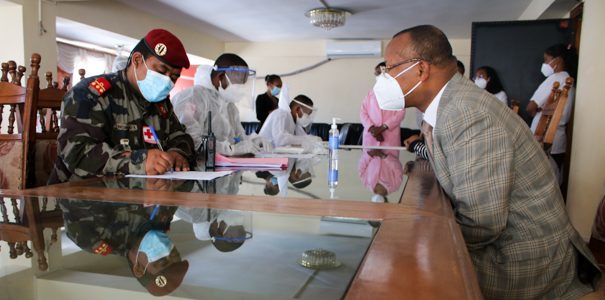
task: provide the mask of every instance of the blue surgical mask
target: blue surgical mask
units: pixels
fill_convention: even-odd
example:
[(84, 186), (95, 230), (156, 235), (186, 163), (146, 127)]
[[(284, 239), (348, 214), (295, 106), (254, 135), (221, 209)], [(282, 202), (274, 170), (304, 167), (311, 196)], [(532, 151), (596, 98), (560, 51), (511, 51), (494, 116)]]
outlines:
[(277, 97), (279, 94), (281, 90), (279, 87), (275, 86), (274, 86), (271, 91), (271, 93), (272, 95)]
[(145, 60), (143, 60), (145, 66), (147, 70), (145, 79), (141, 80), (138, 80), (137, 73), (135, 69), (135, 78), (139, 87), (140, 92), (146, 100), (153, 103), (162, 101), (167, 97), (174, 86), (174, 84), (170, 78), (170, 77), (149, 69), (146, 65)]
[(273, 176), (272, 178), (271, 176), (271, 184), (274, 185), (278, 185), (278, 181), (277, 177)]
[[(146, 254), (149, 263), (157, 261), (162, 258), (168, 256), (174, 247), (173, 243), (170, 239), (165, 232), (160, 231), (156, 230), (149, 230), (145, 235), (141, 241), (139, 247), (138, 251)], [(138, 259), (138, 252), (137, 254), (137, 261)]]

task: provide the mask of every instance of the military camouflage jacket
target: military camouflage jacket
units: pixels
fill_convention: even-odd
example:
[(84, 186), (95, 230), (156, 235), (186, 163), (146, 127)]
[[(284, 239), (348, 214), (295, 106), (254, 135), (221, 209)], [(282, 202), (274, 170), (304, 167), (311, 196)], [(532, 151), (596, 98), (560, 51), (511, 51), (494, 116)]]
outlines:
[(153, 126), (165, 151), (176, 151), (182, 154), (186, 159), (190, 159), (194, 152), (192, 140), (174, 114), (172, 106), (168, 98), (158, 103), (149, 103), (137, 92), (131, 88), (126, 78), (126, 70), (120, 72), (87, 78), (81, 81), (65, 95), (62, 105), (61, 126), (58, 138), (58, 157), (49, 180), (49, 184), (69, 181), (99, 175), (128, 174), (145, 174), (145, 162), (147, 155), (147, 149), (158, 149), (149, 127)]
[(152, 229), (165, 231), (169, 230), (169, 226), (177, 207), (160, 206), (158, 211), (153, 220), (149, 220), (154, 206), (145, 207), (140, 204), (115, 203), (95, 201), (67, 200), (59, 200), (59, 205), (63, 212), (66, 234), (78, 247), (85, 251), (104, 256), (110, 254), (125, 256), (135, 241), (143, 237), (145, 233)]

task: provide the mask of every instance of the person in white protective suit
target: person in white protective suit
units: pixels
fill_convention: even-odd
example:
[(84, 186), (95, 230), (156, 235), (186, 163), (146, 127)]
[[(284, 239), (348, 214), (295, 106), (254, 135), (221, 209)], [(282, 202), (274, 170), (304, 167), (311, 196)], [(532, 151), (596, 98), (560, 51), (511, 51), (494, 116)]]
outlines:
[(253, 236), (251, 231), (252, 223), (251, 219), (252, 215), (248, 212), (216, 209), (204, 208), (199, 208), (179, 207), (175, 215), (184, 221), (192, 224), (195, 237), (199, 240), (204, 241), (210, 241), (219, 252), (230, 252), (239, 248), (249, 239)]
[(280, 94), (279, 107), (270, 113), (259, 133), (260, 136), (271, 141), (274, 147), (294, 145), (300, 145), (304, 148), (305, 152), (322, 152), (323, 148), (322, 141), (320, 137), (307, 134), (304, 129), (312, 123), (315, 110), (313, 106), (313, 101), (305, 95), (299, 95), (290, 101), (288, 95), (288, 88), (284, 84)]
[(194, 85), (176, 94), (172, 99), (175, 113), (180, 122), (186, 126), (186, 130), (192, 137), (197, 150), (200, 146), (203, 136), (208, 135), (208, 112), (212, 111), (212, 130), (216, 138), (216, 151), (223, 155), (231, 156), (255, 153), (261, 150), (270, 151), (271, 143), (254, 134), (249, 136), (245, 134), (245, 130), (240, 122), (239, 111), (235, 104), (242, 99), (252, 96), (252, 91), (255, 71), (248, 68), (247, 63), (240, 57), (234, 54), (228, 53), (220, 55), (217, 59), (214, 66), (199, 65), (194, 78)]

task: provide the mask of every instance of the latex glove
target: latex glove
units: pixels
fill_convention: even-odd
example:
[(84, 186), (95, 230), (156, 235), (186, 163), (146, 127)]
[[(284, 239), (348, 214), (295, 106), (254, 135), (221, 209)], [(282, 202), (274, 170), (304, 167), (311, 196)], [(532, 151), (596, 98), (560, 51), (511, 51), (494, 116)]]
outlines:
[(260, 136), (256, 136), (252, 138), (251, 139), (251, 140), (254, 144), (256, 146), (260, 149), (261, 149), (265, 152), (272, 152), (273, 150), (273, 143), (268, 139), (264, 137)]
[(322, 151), (323, 147), (322, 140), (321, 138), (316, 136), (309, 135), (304, 137), (301, 144), (304, 150), (304, 152), (309, 153), (318, 153)]
[(240, 142), (233, 145), (232, 146), (233, 148), (232, 155), (239, 155), (251, 153), (256, 153), (260, 151), (260, 147), (257, 146), (253, 141), (249, 140), (245, 140)]

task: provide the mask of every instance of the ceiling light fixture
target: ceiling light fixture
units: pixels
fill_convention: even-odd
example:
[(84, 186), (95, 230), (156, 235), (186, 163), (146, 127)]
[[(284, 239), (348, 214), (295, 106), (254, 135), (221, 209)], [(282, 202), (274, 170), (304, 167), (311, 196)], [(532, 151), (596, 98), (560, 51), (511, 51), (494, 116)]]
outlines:
[(346, 19), (346, 17), (351, 15), (351, 12), (343, 9), (329, 7), (324, 0), (319, 1), (325, 6), (321, 8), (316, 8), (312, 9), (304, 14), (310, 19), (310, 24), (322, 28), (326, 30), (330, 30), (336, 27), (344, 26)]

